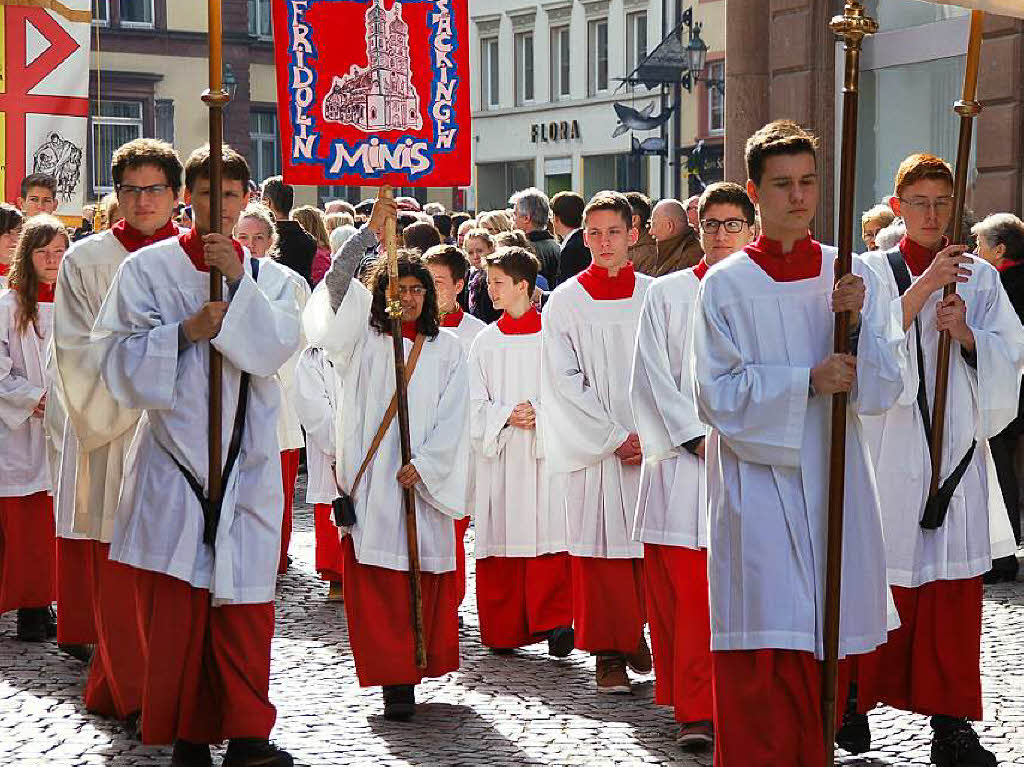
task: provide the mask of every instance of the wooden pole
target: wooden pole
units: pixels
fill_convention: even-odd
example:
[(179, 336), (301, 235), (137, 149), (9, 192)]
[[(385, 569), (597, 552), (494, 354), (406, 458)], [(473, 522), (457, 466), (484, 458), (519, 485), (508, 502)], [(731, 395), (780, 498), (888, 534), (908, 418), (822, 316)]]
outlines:
[[(979, 72), (984, 16), (982, 11), (972, 11), (969, 44), (961, 100), (955, 103), (954, 110), (960, 117), (960, 128), (955, 172), (952, 240), (955, 245), (964, 242), (963, 218), (966, 202), (967, 180), (973, 133), (974, 120), (983, 108), (975, 99)], [(931, 471), (929, 498), (935, 498), (941, 481), (942, 461), (951, 341), (949, 331), (943, 331), (939, 337), (932, 419), (932, 439), (930, 447)], [(938, 527), (939, 521), (926, 514), (921, 522), (922, 526), (931, 529)], [(956, 292), (956, 282), (944, 286), (943, 294), (946, 298)]]
[[(398, 286), (399, 277), (397, 251), (397, 220), (390, 216), (385, 223), (384, 242), (389, 265), (388, 300), (387, 308), (391, 323), (396, 381), (397, 415), (400, 438), (402, 466), (409, 464), (412, 459), (409, 419), (408, 395), (406, 383), (404, 342), (402, 332), (402, 311)], [(421, 581), (421, 571), (418, 547), (418, 535), (414, 488), (403, 488), (403, 501), (406, 523), (412, 620), (415, 649), (415, 661), (418, 668), (425, 670), (427, 663), (424, 633)], [(381, 189), (380, 196), (389, 199), (393, 197), (392, 187), (386, 186)]]
[[(824, 658), (822, 680), (822, 714), (825, 749), (824, 765), (833, 765), (836, 710), (840, 620), (845, 474), (845, 457), (848, 398), (846, 392), (834, 394), (832, 400), (828, 504), (826, 578), (824, 616)], [(833, 18), (831, 25), (833, 31), (845, 44), (845, 74), (844, 81), (838, 243), (839, 255), (835, 275), (837, 281), (852, 270), (860, 64), (861, 45), (864, 37), (877, 31), (879, 25), (865, 14), (860, 1), (848, 0), (843, 15)], [(849, 354), (850, 318), (848, 311), (835, 315), (834, 353)]]
[[(222, 165), (224, 138), (224, 109), (230, 97), (223, 87), (222, 74), (224, 67), (224, 55), (223, 51), (224, 29), (221, 12), (221, 0), (208, 0), (210, 52), (210, 87), (203, 94), (203, 101), (210, 110), (210, 232), (221, 234), (222, 221)], [(221, 500), (224, 461), (221, 456), (221, 373), (224, 363), (220, 353), (210, 344), (210, 392), (208, 430), (209, 438), (208, 459), (209, 486), (208, 490), (210, 502), (216, 506)], [(210, 268), (210, 301), (223, 301), (223, 278), (219, 269)], [(208, 540), (214, 540), (217, 530), (206, 530)]]

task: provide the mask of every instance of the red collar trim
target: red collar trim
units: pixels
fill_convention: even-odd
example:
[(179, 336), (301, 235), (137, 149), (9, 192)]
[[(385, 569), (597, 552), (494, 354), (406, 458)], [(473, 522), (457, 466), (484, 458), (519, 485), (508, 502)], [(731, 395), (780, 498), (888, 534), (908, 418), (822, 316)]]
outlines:
[(41, 303), (53, 303), (55, 294), (56, 285), (55, 283), (51, 284), (40, 282), (38, 286), (37, 301)]
[(791, 252), (784, 254), (781, 242), (769, 238), (762, 234), (753, 242), (744, 247), (744, 251), (772, 280), (779, 282), (790, 282), (816, 277), (821, 274), (822, 258), (822, 247), (810, 235), (796, 242)]
[(418, 329), (418, 321), (411, 321), (409, 322), (402, 322), (402, 334), (404, 338), (411, 341), (415, 341)]
[(913, 276), (918, 276), (925, 271), (939, 251), (948, 246), (948, 240), (945, 236), (937, 249), (932, 250), (905, 236), (899, 243), (899, 248), (910, 271)]
[(1021, 265), (1024, 264), (1024, 261), (1011, 260), (1007, 259), (1003, 259), (996, 267), (997, 271), (1004, 272)]
[(504, 334), (509, 335), (526, 335), (540, 333), (542, 326), (541, 314), (537, 310), (535, 306), (531, 306), (525, 313), (518, 318), (514, 318), (507, 313), (503, 313), (501, 317), (497, 320), (498, 329)]
[[(198, 271), (205, 272), (210, 271), (205, 261), (204, 250), (204, 244), (201, 236), (195, 228), (193, 228), (178, 237), (179, 243), (194, 266)], [(240, 262), (244, 259), (244, 251), (242, 245), (236, 240), (232, 239), (233, 245)]]
[(0, 263), (0, 277), (5, 276), (9, 273), (10, 266), (7, 264)]
[(627, 261), (614, 277), (610, 276), (607, 269), (592, 262), (586, 269), (579, 273), (578, 278), (581, 285), (594, 300), (618, 300), (631, 298), (634, 292), (636, 279), (632, 261)]
[(702, 280), (710, 268), (706, 261), (706, 257), (704, 257), (693, 267), (693, 271), (698, 280)]
[(122, 219), (110, 228), (113, 234), (128, 252), (132, 253), (144, 247), (169, 238), (178, 234), (178, 230), (174, 223), (170, 220), (153, 234), (149, 236), (144, 235), (136, 229), (127, 224), (126, 220)]
[(460, 305), (457, 304), (457, 310), (441, 316), (441, 327), (450, 328), (457, 328), (461, 323), (464, 316), (464, 312)]

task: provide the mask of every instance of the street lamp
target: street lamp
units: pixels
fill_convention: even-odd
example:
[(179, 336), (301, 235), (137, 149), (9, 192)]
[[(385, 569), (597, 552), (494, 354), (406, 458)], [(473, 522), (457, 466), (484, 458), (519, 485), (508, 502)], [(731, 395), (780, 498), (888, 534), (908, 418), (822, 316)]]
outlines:
[(688, 92), (692, 91), (697, 82), (703, 78), (707, 57), (708, 47), (701, 37), (702, 23), (693, 23), (692, 9), (687, 9), (682, 18), (682, 23), (687, 27), (689, 39), (687, 45), (684, 50), (686, 69), (681, 78), (682, 85)]
[(238, 89), (238, 80), (230, 63), (225, 62), (222, 76), (223, 90), (229, 95), (229, 103), (234, 100)]

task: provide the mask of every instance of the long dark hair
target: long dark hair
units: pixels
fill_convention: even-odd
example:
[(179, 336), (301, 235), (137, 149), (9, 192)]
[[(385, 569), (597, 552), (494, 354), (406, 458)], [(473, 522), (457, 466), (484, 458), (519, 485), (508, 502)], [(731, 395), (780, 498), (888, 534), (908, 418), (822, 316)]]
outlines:
[(38, 295), (40, 280), (33, 263), (33, 252), (48, 245), (58, 236), (63, 237), (67, 246), (69, 240), (66, 229), (59, 219), (48, 215), (38, 215), (29, 219), (24, 226), (13, 258), (9, 281), (10, 287), (18, 295), (17, 331), (24, 332), (31, 323), (37, 335), (42, 338), (38, 326)]
[[(398, 252), (398, 263), (399, 277), (416, 277), (425, 289), (423, 307), (417, 322), (417, 332), (431, 339), (435, 338), (439, 333), (440, 325), (440, 315), (436, 290), (431, 273), (423, 263), (418, 251), (403, 249)], [(365, 278), (365, 285), (373, 295), (369, 322), (371, 327), (386, 335), (390, 334), (390, 319), (387, 313), (388, 259), (386, 255), (382, 255), (371, 267)]]

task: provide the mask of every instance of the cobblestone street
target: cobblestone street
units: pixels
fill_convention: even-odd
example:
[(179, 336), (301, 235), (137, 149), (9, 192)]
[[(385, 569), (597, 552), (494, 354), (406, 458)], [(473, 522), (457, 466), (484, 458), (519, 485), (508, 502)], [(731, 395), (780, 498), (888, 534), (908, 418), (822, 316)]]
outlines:
[[(462, 670), (418, 687), (419, 713), (411, 725), (384, 722), (379, 689), (361, 690), (356, 684), (342, 605), (325, 602), (327, 587), (313, 572), (312, 510), (303, 505), (296, 508), (292, 569), (279, 582), (271, 696), (279, 711), (274, 737), (303, 765), (374, 764), (642, 764), (711, 765), (710, 756), (690, 756), (675, 746), (671, 710), (653, 705), (653, 679), (636, 683), (633, 696), (597, 696), (593, 683), (593, 660), (578, 651), (564, 661), (547, 658), (542, 644), (508, 657), (491, 654), (479, 644), (472, 581), (463, 609)], [(118, 723), (86, 714), (79, 698), (86, 667), (57, 652), (54, 642), (31, 645), (14, 641), (14, 613), (0, 618), (0, 765), (168, 765), (169, 748), (144, 747), (129, 737)], [(983, 664), (986, 720), (978, 726), (984, 744), (996, 752), (1002, 764), (1024, 766), (1024, 583), (986, 588)], [(870, 716), (878, 751), (857, 759), (841, 759), (843, 765), (928, 765), (928, 735), (926, 719), (883, 709)]]

